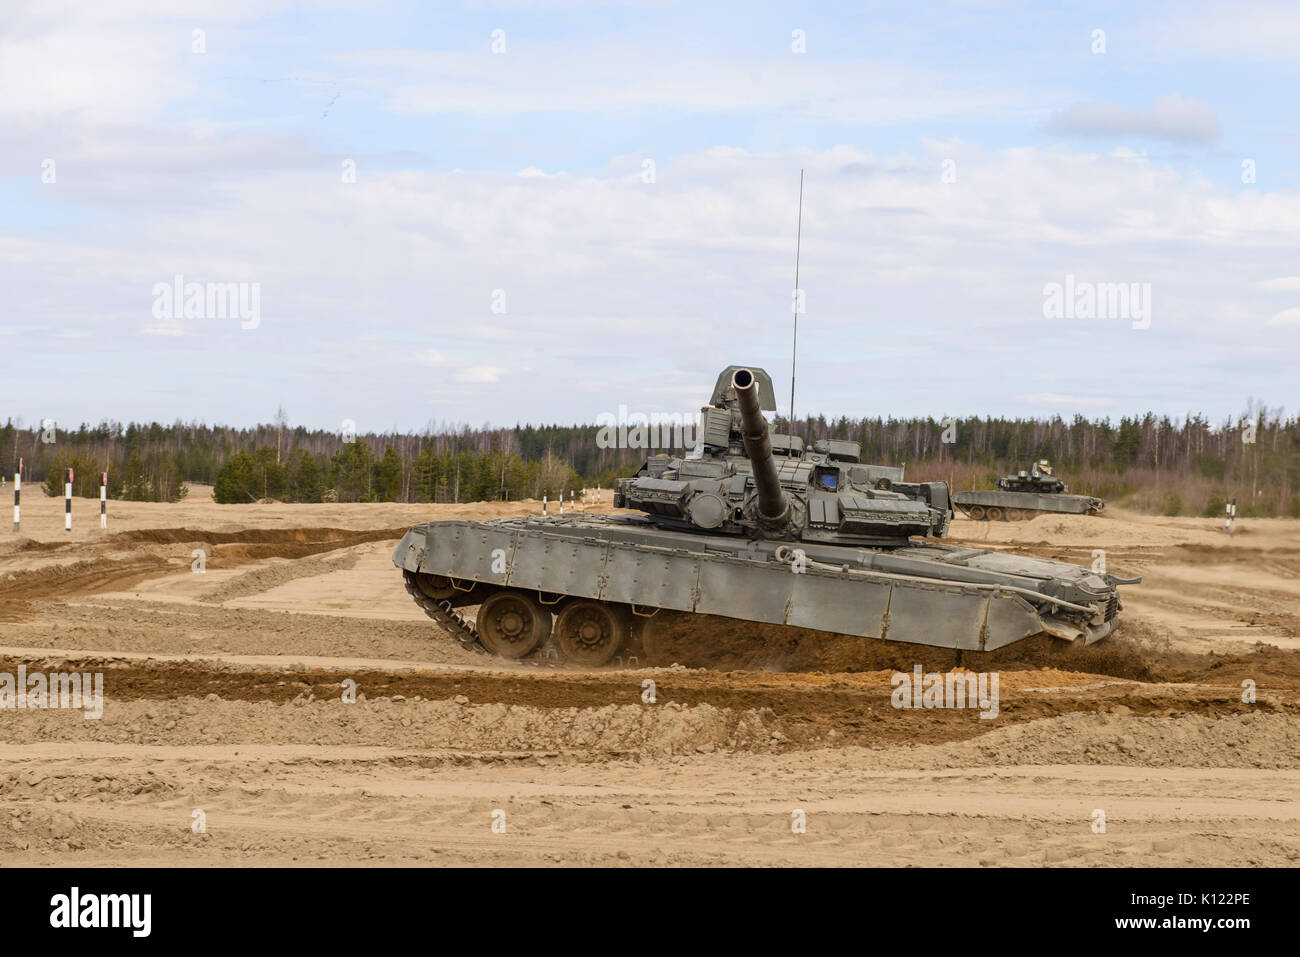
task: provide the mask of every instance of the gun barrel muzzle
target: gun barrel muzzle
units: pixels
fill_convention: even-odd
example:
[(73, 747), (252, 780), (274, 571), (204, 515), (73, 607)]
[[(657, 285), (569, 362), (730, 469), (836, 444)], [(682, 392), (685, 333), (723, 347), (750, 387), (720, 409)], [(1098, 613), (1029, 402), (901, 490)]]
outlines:
[(742, 420), (742, 433), (746, 454), (750, 460), (758, 496), (759, 514), (762, 519), (776, 522), (786, 517), (789, 509), (789, 502), (785, 491), (781, 486), (772, 452), (769, 429), (760, 407), (757, 384), (751, 371), (742, 367), (733, 373), (732, 386), (736, 393)]

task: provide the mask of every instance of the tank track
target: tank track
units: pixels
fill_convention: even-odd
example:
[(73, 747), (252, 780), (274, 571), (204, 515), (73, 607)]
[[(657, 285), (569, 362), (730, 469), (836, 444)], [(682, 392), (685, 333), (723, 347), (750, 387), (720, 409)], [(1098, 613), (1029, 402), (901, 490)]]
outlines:
[(420, 608), (444, 630), (460, 643), (462, 647), (480, 654), (488, 654), (487, 649), (481, 644), (474, 626), (455, 610), (447, 600), (438, 601), (425, 594), (416, 586), (414, 573), (404, 571), (403, 575), (405, 588)]
[[(1020, 508), (1011, 510), (1017, 512), (1019, 517), (1015, 519), (1010, 518), (1007, 507), (997, 506), (992, 507), (1000, 509), (1000, 517), (997, 521), (1031, 520), (1041, 515), (1058, 514), (1089, 514), (1087, 513), (1074, 513), (1054, 512), (1038, 509)], [(965, 517), (977, 521), (986, 522), (995, 520), (987, 515), (988, 506), (976, 506), (962, 505), (954, 503), (954, 507)], [(978, 519), (970, 514), (971, 507), (978, 507), (984, 510)]]
[[(455, 611), (447, 600), (436, 600), (421, 591), (415, 583), (415, 574), (403, 570), (404, 585), (407, 592), (421, 609), (464, 648), (497, 660), (504, 660), (487, 649), (480, 641), (474, 624)], [(565, 666), (564, 658), (558, 653), (552, 638), (548, 637), (540, 647), (530, 654), (514, 661), (536, 667), (556, 668)], [(639, 628), (632, 639), (636, 651), (640, 645)], [(625, 648), (618, 658), (620, 664), (629, 652)]]

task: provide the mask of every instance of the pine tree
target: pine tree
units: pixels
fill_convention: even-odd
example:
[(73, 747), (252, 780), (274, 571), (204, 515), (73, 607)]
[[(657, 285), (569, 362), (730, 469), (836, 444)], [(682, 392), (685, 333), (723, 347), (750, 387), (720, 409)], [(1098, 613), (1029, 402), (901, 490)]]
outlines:
[(255, 482), (255, 467), (251, 456), (242, 451), (236, 453), (227, 461), (218, 474), (213, 489), (213, 500), (220, 504), (240, 504), (255, 500), (257, 496), (252, 493)]
[(372, 492), (372, 474), (373, 456), (366, 441), (358, 440), (344, 444), (341, 450), (332, 457), (330, 467), (331, 483), (339, 502), (355, 502), (370, 501)]
[(394, 502), (400, 499), (402, 469), (402, 461), (391, 445), (387, 445), (384, 454), (374, 467), (374, 500)]
[(298, 502), (319, 503), (324, 501), (324, 478), (322, 470), (315, 457), (307, 449), (299, 448), (294, 454), (291, 464), (290, 500)]

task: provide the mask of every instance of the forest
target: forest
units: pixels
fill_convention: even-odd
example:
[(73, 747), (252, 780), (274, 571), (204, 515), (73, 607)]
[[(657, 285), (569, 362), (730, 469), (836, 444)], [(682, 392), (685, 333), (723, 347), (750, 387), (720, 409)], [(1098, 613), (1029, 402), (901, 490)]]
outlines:
[[(97, 498), (101, 472), (107, 472), (110, 498), (143, 501), (177, 501), (185, 495), (187, 482), (212, 485), (218, 503), (242, 503), (266, 500), (313, 502), (452, 502), (551, 497), (597, 486), (608, 488), (616, 477), (633, 474), (645, 456), (660, 450), (605, 447), (598, 425), (521, 425), (500, 428), (431, 423), (423, 432), (349, 435), (289, 426), (281, 411), (274, 422), (245, 428), (177, 422), (171, 424), (102, 422), (66, 430), (48, 422), (29, 428), (13, 417), (0, 426), (0, 457), (8, 452), (7, 480), (21, 457), (25, 483), (42, 483), (48, 495), (63, 495), (64, 470), (74, 469), (74, 494)], [(905, 466), (909, 480), (946, 480), (956, 489), (990, 488), (996, 476), (1046, 458), (1074, 493), (1098, 495), (1116, 504), (1166, 515), (1220, 515), (1226, 501), (1237, 499), (1239, 516), (1300, 516), (1300, 420), (1253, 403), (1244, 416), (1217, 423), (1192, 413), (1175, 420), (1150, 414), (1118, 419), (1010, 419), (1002, 418), (922, 419), (809, 417), (796, 422), (795, 433), (810, 441), (828, 437), (859, 442), (866, 462)], [(789, 432), (789, 423), (778, 419), (776, 429)]]

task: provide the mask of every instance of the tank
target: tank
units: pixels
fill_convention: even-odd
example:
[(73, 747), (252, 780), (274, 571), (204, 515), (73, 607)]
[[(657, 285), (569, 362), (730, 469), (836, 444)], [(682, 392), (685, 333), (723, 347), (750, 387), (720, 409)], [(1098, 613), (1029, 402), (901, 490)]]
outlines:
[(999, 477), (996, 490), (957, 492), (952, 495), (954, 506), (966, 516), (979, 521), (1015, 521), (1049, 513), (1078, 514), (1096, 514), (1104, 508), (1104, 500), (1095, 497), (1069, 494), (1067, 486), (1053, 474), (1048, 460), (1040, 460), (1030, 470)]
[[(392, 553), (411, 596), (445, 631), (468, 648), (515, 659), (553, 654), (579, 666), (601, 666), (630, 653), (656, 616), (705, 615), (839, 634), (983, 653), (1041, 633), (1066, 641), (1096, 642), (1110, 635), (1121, 607), (1118, 586), (1137, 582), (1071, 564), (945, 543), (953, 509), (946, 482), (903, 482), (902, 469), (862, 463), (857, 443), (822, 440), (809, 449), (799, 437), (773, 432), (762, 413), (776, 410), (770, 377), (762, 369), (732, 366), (721, 372), (708, 406), (702, 409), (695, 448), (683, 456), (655, 455), (646, 459), (634, 477), (617, 480), (613, 504), (637, 514), (542, 516), (485, 521), (449, 520), (415, 525)], [(478, 607), (472, 622), (462, 612)]]

